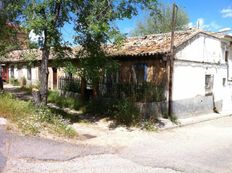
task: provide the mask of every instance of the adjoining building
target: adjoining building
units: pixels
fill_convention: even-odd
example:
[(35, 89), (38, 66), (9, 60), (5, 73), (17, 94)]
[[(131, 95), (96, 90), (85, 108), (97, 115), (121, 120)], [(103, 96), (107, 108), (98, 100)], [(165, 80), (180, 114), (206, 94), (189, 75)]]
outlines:
[[(198, 29), (191, 29), (184, 31), (175, 31), (174, 44), (173, 78), (170, 80), (169, 67), (171, 37), (170, 33), (150, 35), (142, 37), (134, 37), (126, 39), (122, 47), (118, 48), (109, 45), (107, 49), (108, 54), (120, 64), (118, 72), (105, 78), (104, 81), (107, 85), (99, 87), (104, 93), (111, 92), (113, 84), (135, 84), (140, 87), (143, 83), (148, 83), (156, 87), (157, 91), (162, 91), (159, 99), (156, 98), (149, 100), (144, 99), (140, 105), (147, 112), (151, 114), (158, 112), (163, 112), (163, 110), (157, 112), (157, 109), (163, 109), (163, 107), (168, 106), (169, 97), (169, 83), (172, 79), (172, 113), (179, 117), (183, 117), (194, 116), (199, 114), (225, 110), (230, 108), (232, 104), (232, 37), (228, 35), (203, 31)], [(36, 54), (35, 58), (31, 66), (26, 66), (27, 60), (22, 55), (29, 50), (23, 51), (15, 51), (1, 62), (5, 64), (4, 68), (8, 69), (9, 77), (13, 77), (19, 79), (24, 76), (29, 82), (33, 83), (39, 80), (39, 73), (40, 55), (39, 50), (35, 50)], [(59, 84), (61, 77), (65, 75), (62, 67), (56, 67), (52, 62), (55, 60), (52, 57), (49, 61), (49, 88), (56, 89)], [(78, 59), (68, 59), (62, 61), (73, 61), (78, 65)], [(156, 102), (162, 102), (159, 107)], [(154, 98), (158, 95), (154, 93)], [(143, 97), (142, 95), (137, 97)]]

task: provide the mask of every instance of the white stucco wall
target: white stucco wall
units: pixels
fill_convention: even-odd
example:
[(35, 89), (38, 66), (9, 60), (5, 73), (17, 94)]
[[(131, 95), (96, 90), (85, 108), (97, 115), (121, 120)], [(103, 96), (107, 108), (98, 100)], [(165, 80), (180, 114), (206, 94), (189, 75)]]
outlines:
[(231, 80), (232, 82), (232, 48), (231, 46), (229, 50), (228, 63), (228, 80)]
[(174, 70), (173, 91), (173, 100), (182, 100), (186, 99), (193, 98), (200, 95), (203, 96), (205, 95), (205, 75), (213, 75), (214, 79), (213, 92), (215, 96), (215, 100), (221, 100), (223, 97), (223, 92), (225, 88), (223, 85), (223, 78), (227, 78), (227, 69), (226, 65), (214, 65), (195, 63), (191, 63), (179, 61), (176, 61), (174, 66), (175, 70)]
[(32, 67), (31, 70), (31, 79), (33, 84), (37, 83), (39, 81), (38, 74), (38, 67)]
[[(231, 97), (231, 92), (229, 92), (229, 87), (227, 79), (228, 76), (227, 71), (227, 65), (225, 59), (225, 46), (226, 44), (217, 39), (209, 37), (202, 35), (190, 42), (184, 47), (181, 48), (176, 54), (174, 63), (173, 86), (173, 100), (182, 100), (194, 98), (198, 96), (205, 96), (205, 74), (214, 75), (214, 79), (213, 92), (215, 97), (215, 101), (225, 100), (226, 98)], [(227, 85), (223, 86), (223, 78), (226, 78), (226, 84)], [(230, 58), (231, 54), (230, 52), (229, 56)], [(230, 72), (232, 77), (232, 70), (231, 72)], [(230, 63), (232, 64), (232, 59)]]
[(192, 41), (189, 41), (187, 45), (188, 46), (186, 46), (177, 52), (175, 57), (176, 59), (203, 62), (217, 63), (224, 64), (225, 62), (225, 43), (223, 43), (218, 39), (204, 35), (200, 34), (197, 38)]
[[(37, 84), (39, 80), (38, 69), (38, 67), (31, 67), (31, 80), (28, 80), (28, 70), (27, 66), (23, 66), (19, 68), (15, 65), (14, 68), (14, 78), (18, 80), (19, 81), (24, 77), (26, 78), (28, 86), (30, 84)], [(9, 76), (11, 79), (11, 70), (12, 66), (10, 66), (9, 69)]]
[(14, 66), (14, 79), (15, 77), (16, 79), (20, 76), (18, 75), (19, 73), (18, 74), (19, 70), (18, 70), (17, 66)]

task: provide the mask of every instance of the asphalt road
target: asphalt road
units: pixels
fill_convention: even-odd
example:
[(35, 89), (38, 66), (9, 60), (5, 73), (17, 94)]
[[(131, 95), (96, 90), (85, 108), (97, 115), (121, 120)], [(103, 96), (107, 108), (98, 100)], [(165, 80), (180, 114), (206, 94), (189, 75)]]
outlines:
[[(51, 140), (35, 137), (27, 137), (21, 136), (7, 132), (4, 127), (0, 127), (0, 169), (1, 172), (6, 165), (6, 161), (9, 162), (13, 160), (17, 162), (17, 160), (30, 160), (48, 162), (53, 161), (57, 161), (59, 162), (72, 160), (79, 157), (84, 157), (90, 155), (98, 155), (108, 153), (115, 153), (114, 149), (110, 147), (102, 147), (80, 144), (80, 145), (63, 142), (59, 142)], [(9, 165), (10, 167), (15, 165)], [(7, 170), (2, 172), (8, 172)]]
[[(26, 137), (21, 137), (7, 133), (4, 129), (0, 128), (0, 143), (2, 155), (0, 153), (0, 165), (4, 165), (4, 160), (8, 159), (3, 173), (29, 173), (52, 172), (61, 173), (65, 172), (72, 173), (78, 172), (85, 173), (125, 173), (130, 172), (135, 173), (139, 173), (143, 172), (147, 173), (177, 173), (181, 172), (188, 173), (232, 173), (232, 117), (227, 117), (194, 125), (158, 133), (145, 133), (134, 140), (133, 144), (119, 150), (107, 146), (103, 147), (86, 145), (76, 145), (65, 143), (61, 143), (45, 139)], [(105, 140), (111, 140), (109, 138)]]
[(169, 131), (143, 138), (131, 147), (121, 152), (121, 157), (131, 160), (136, 163), (138, 163), (146, 166), (155, 167), (169, 168), (177, 171), (189, 173), (232, 173), (232, 117), (229, 117), (220, 119), (206, 122)]

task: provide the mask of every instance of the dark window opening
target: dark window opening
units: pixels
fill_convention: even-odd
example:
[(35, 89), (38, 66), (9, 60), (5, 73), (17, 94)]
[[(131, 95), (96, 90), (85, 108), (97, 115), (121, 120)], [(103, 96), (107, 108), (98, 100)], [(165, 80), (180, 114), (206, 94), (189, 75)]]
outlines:
[(135, 78), (137, 83), (142, 83), (146, 81), (147, 79), (147, 65), (145, 64), (135, 64), (134, 66), (135, 74)]
[(224, 88), (226, 85), (226, 78), (223, 78), (223, 82), (222, 80), (223, 83)]
[(205, 75), (205, 94), (208, 95), (212, 95), (213, 94), (213, 90), (214, 76), (212, 75)]
[(53, 89), (57, 88), (57, 68), (52, 67), (54, 68), (52, 68), (53, 72)]
[(228, 58), (229, 52), (227, 51), (225, 51), (225, 62), (228, 62)]

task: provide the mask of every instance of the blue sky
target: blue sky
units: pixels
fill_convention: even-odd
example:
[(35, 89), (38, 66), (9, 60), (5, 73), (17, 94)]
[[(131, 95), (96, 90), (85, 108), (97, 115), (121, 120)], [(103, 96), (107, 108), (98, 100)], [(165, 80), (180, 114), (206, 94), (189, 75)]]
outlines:
[[(218, 31), (222, 30), (226, 28), (232, 28), (232, 0), (174, 0), (163, 0), (159, 2), (170, 3), (176, 2), (175, 3), (186, 11), (189, 17), (189, 25), (192, 26), (196, 26), (198, 22), (199, 23), (201, 28), (205, 30), (212, 31)], [(130, 33), (136, 25), (138, 21), (144, 20), (145, 16), (143, 11), (139, 11), (139, 15), (134, 17), (131, 19), (126, 19), (122, 21), (117, 21), (115, 24), (118, 26), (122, 33)], [(66, 25), (62, 30), (64, 37), (65, 40), (71, 41), (73, 37), (73, 34), (72, 25)], [(232, 35), (232, 31), (228, 33)]]

